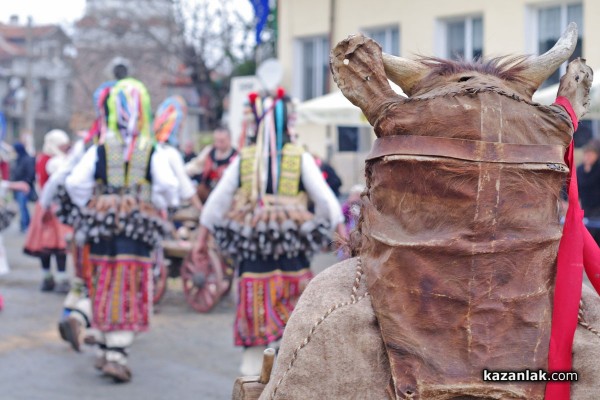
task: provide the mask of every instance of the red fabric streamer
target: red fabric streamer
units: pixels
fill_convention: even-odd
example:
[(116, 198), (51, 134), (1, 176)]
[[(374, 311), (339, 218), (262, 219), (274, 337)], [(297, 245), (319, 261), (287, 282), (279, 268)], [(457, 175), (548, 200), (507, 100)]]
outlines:
[(566, 110), (570, 117), (573, 125), (574, 131), (574, 132), (577, 131), (578, 127), (578, 119), (574, 111), (570, 102), (566, 97), (562, 96), (558, 96), (555, 101), (554, 104), (558, 105), (562, 107)]
[[(584, 264), (586, 273), (590, 279), (596, 291), (600, 293), (600, 250), (585, 226), (583, 220), (584, 213), (579, 204), (579, 200), (576, 171), (573, 158), (574, 145), (572, 140), (565, 156), (565, 161), (569, 168), (568, 189), (568, 207), (557, 257), (557, 269), (553, 307), (551, 335), (548, 359), (548, 368), (550, 372), (570, 371), (572, 367), (572, 348), (573, 340), (578, 321), (578, 312), (581, 296)], [(545, 400), (568, 400), (570, 396), (570, 382), (551, 382), (546, 385)], [(578, 122), (576, 115), (567, 97), (558, 96), (555, 104), (562, 106), (570, 116), (575, 130), (577, 130)]]

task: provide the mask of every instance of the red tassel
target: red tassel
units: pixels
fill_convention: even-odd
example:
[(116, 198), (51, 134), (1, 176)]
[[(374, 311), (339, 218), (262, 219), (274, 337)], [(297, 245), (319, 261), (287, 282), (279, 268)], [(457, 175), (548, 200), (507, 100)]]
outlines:
[(276, 93), (276, 98), (278, 99), (282, 99), (285, 95), (285, 91), (282, 87), (278, 87)]
[(254, 92), (252, 92), (248, 94), (248, 97), (251, 105), (254, 105), (258, 96), (258, 93)]

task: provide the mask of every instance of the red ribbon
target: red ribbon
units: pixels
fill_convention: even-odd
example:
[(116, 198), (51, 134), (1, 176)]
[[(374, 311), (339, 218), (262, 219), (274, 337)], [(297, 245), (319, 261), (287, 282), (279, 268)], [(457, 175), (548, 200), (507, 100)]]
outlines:
[[(557, 372), (570, 371), (572, 367), (572, 348), (573, 340), (578, 321), (578, 312), (581, 296), (584, 265), (586, 272), (596, 290), (600, 294), (600, 250), (585, 226), (583, 220), (584, 213), (580, 208), (576, 173), (573, 157), (574, 145), (572, 140), (565, 156), (565, 162), (569, 168), (568, 187), (568, 207), (557, 257), (557, 269), (553, 307), (551, 333), (548, 360), (548, 368), (550, 372)], [(546, 387), (545, 400), (568, 400), (570, 396), (570, 382), (549, 382)], [(559, 95), (554, 103), (563, 107), (571, 118), (575, 132), (578, 126), (578, 121), (575, 113), (568, 99)]]

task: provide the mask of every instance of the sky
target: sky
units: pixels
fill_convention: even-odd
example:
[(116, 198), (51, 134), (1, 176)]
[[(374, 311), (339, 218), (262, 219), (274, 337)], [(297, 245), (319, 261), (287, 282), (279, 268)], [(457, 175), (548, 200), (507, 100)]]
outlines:
[(0, 22), (7, 23), (11, 15), (15, 14), (19, 16), (21, 23), (27, 20), (27, 16), (32, 15), (35, 24), (53, 23), (66, 24), (71, 23), (83, 15), (86, 0), (0, 0)]
[[(7, 23), (11, 15), (18, 15), (21, 23), (24, 23), (29, 15), (32, 16), (35, 24), (56, 23), (63, 25), (69, 25), (82, 16), (85, 8), (86, 0), (0, 0), (0, 22)], [(245, 14), (252, 15), (252, 9), (249, 0), (235, 0), (236, 6)], [(192, 4), (195, 0), (187, 0)]]

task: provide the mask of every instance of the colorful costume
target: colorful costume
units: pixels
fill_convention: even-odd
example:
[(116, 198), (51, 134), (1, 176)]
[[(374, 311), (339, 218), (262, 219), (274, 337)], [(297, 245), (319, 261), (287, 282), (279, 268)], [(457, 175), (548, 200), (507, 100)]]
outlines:
[(126, 349), (133, 343), (134, 333), (146, 331), (149, 326), (152, 307), (152, 262), (150, 253), (166, 234), (169, 228), (161, 217), (168, 207), (177, 203), (178, 183), (171, 170), (163, 167), (169, 163), (163, 153), (154, 151), (150, 135), (150, 102), (145, 86), (130, 77), (119, 81), (112, 89), (107, 103), (108, 115), (108, 129), (102, 136), (100, 144), (91, 147), (66, 180), (66, 188), (71, 200), (81, 209), (80, 224), (75, 233), (75, 240), (80, 244), (89, 244), (89, 260), (92, 270), (89, 286), (93, 312), (92, 326), (101, 331), (104, 349), (99, 358), (98, 366), (107, 374), (119, 381), (128, 381), (131, 375), (126, 363)]
[[(301, 148), (289, 142), (289, 136), (283, 115), (286, 105), (283, 99), (266, 99), (272, 106), (266, 107), (261, 119), (257, 121), (256, 143), (243, 149), (240, 157), (233, 161), (206, 202), (201, 218), (201, 224), (214, 232), (217, 243), (223, 252), (227, 253), (239, 262), (239, 296), (235, 324), (235, 344), (239, 346), (263, 348), (281, 337), (287, 321), (298, 299), (311, 277), (309, 257), (314, 249), (306, 238), (314, 230), (323, 229), (323, 224), (332, 229), (343, 221), (339, 204), (331, 190), (327, 185), (312, 157)], [(316, 210), (316, 219), (322, 223), (315, 223), (311, 214), (306, 211), (306, 194), (314, 201)], [(307, 228), (305, 232), (301, 232), (301, 227)]]
[[(100, 85), (94, 93), (94, 106), (96, 110), (96, 119), (93, 125), (84, 138), (74, 144), (61, 168), (54, 172), (44, 187), (40, 197), (40, 203), (43, 209), (50, 210), (54, 202), (57, 208), (56, 212), (60, 221), (76, 230), (79, 226), (81, 212), (77, 206), (73, 204), (64, 186), (67, 177), (77, 165), (91, 144), (93, 139), (97, 141), (101, 132), (106, 132), (106, 118), (105, 109), (110, 91), (115, 82), (110, 80)], [(63, 340), (70, 342), (74, 350), (79, 351), (81, 331), (86, 328), (91, 328), (91, 318), (92, 312), (88, 292), (87, 284), (91, 277), (91, 268), (89, 262), (89, 244), (77, 244), (75, 240), (71, 240), (71, 245), (75, 270), (75, 276), (72, 281), (72, 287), (64, 302), (62, 317), (58, 325), (60, 334)]]

